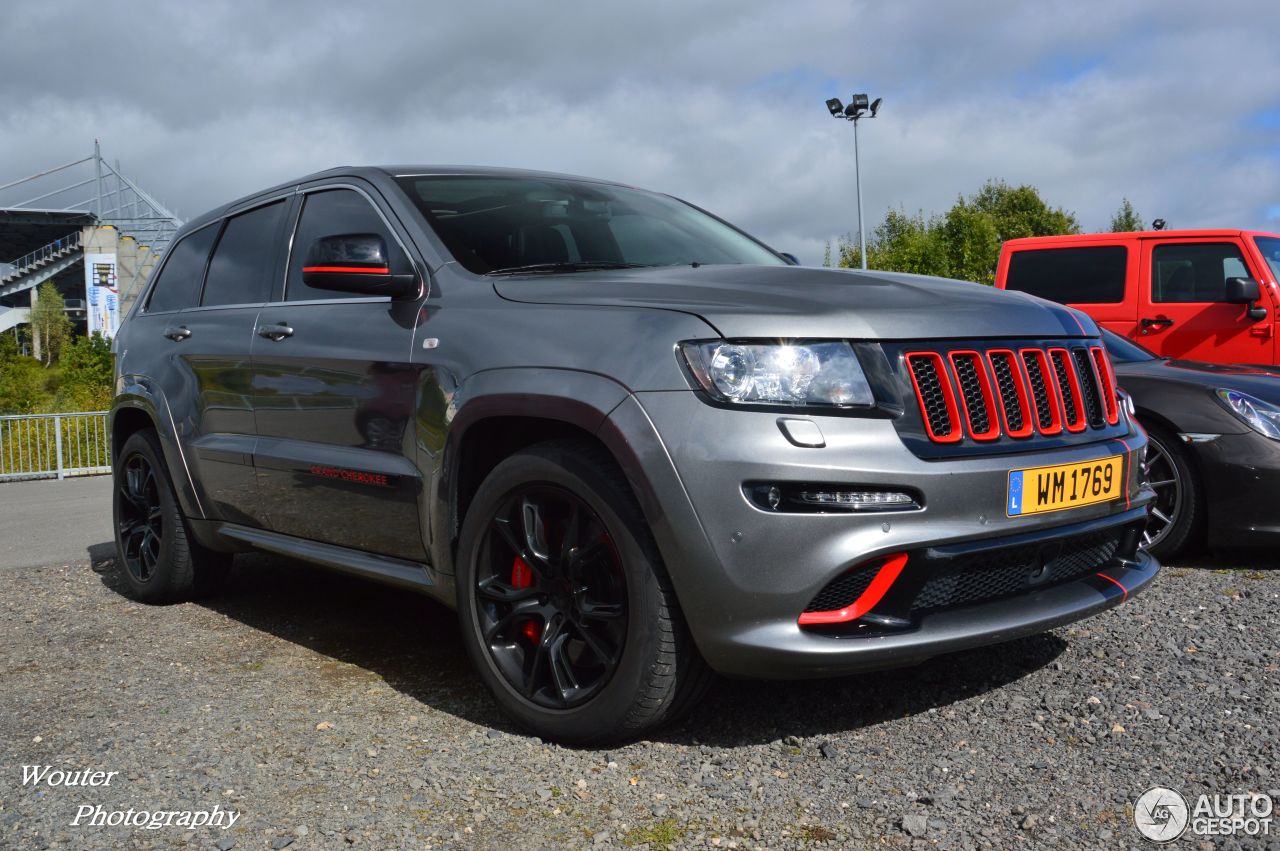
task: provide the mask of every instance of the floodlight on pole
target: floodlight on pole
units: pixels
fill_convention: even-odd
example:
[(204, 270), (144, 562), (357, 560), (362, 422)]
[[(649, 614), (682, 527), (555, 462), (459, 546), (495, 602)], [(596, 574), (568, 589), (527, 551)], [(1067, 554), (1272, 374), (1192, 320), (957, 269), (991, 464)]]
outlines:
[(848, 106), (843, 106), (839, 99), (827, 99), (826, 104), (833, 117), (845, 119), (853, 123), (854, 129), (855, 164), (855, 181), (857, 189), (859, 236), (859, 250), (862, 270), (867, 270), (866, 244), (860, 177), (860, 169), (857, 131), (859, 118), (868, 112), (872, 118), (876, 117), (884, 99), (878, 97), (872, 102), (867, 93), (853, 94)]

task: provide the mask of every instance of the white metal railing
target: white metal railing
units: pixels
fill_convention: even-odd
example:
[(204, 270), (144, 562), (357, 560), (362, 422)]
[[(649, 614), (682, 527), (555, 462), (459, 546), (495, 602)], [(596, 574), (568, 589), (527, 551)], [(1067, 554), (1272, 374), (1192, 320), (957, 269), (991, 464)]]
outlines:
[(23, 479), (50, 478), (62, 479), (68, 476), (110, 473), (110, 444), (107, 426), (107, 411), (52, 414), (0, 416), (0, 482)]
[(16, 276), (28, 268), (34, 266), (54, 257), (67, 250), (79, 247), (81, 243), (81, 231), (78, 230), (8, 263), (13, 268), (6, 273), (4, 277), (9, 278)]

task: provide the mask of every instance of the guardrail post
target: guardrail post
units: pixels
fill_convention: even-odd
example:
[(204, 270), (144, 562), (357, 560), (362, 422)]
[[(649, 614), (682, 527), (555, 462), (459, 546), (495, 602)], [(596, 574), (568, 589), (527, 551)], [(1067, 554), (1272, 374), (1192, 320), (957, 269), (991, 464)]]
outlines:
[(56, 461), (57, 469), (57, 480), (64, 480), (63, 445), (61, 423), (61, 415), (54, 416)]

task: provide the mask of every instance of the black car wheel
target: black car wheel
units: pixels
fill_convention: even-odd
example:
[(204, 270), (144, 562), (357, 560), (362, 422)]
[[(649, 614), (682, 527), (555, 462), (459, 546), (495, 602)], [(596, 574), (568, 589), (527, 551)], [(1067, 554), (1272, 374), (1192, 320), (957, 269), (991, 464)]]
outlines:
[(156, 603), (175, 602), (192, 598), (213, 590), (225, 574), (231, 557), (225, 554), (208, 551), (190, 537), (185, 519), (176, 500), (157, 435), (154, 430), (145, 429), (131, 435), (121, 449), (114, 468), (113, 514), (119, 574), (129, 595), (143, 602)]
[(465, 643), (473, 662), (501, 705), (519, 724), (546, 738), (578, 744), (632, 737), (679, 714), (703, 691), (711, 676), (692, 643), (646, 523), (620, 471), (606, 454), (587, 443), (555, 442), (528, 448), (502, 461), (483, 482), (467, 510), (458, 558), (458, 602)]
[(1149, 441), (1145, 471), (1150, 485), (1156, 494), (1143, 537), (1143, 546), (1161, 559), (1169, 559), (1178, 554), (1188, 543), (1197, 525), (1199, 508), (1201, 501), (1197, 483), (1186, 451), (1170, 432), (1159, 428), (1151, 428), (1148, 435)]

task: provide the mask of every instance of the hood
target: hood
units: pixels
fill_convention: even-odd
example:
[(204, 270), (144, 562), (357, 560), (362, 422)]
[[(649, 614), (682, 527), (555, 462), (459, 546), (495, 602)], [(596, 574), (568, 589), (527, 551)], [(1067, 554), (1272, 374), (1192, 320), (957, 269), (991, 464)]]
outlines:
[(496, 291), (506, 299), (529, 303), (670, 309), (697, 315), (715, 327), (725, 338), (814, 338), (888, 340), (1082, 336), (1097, 334), (1093, 321), (1065, 307), (1018, 292), (1010, 292), (983, 285), (917, 275), (787, 266), (757, 266), (709, 265), (647, 268), (559, 275), (536, 275), (493, 278)]
[(1215, 389), (1220, 388), (1233, 389), (1272, 403), (1280, 404), (1280, 367), (1263, 365), (1229, 365), (1187, 360), (1158, 359), (1149, 361), (1125, 364), (1117, 363), (1113, 365), (1121, 385), (1129, 376), (1162, 381), (1169, 381)]

